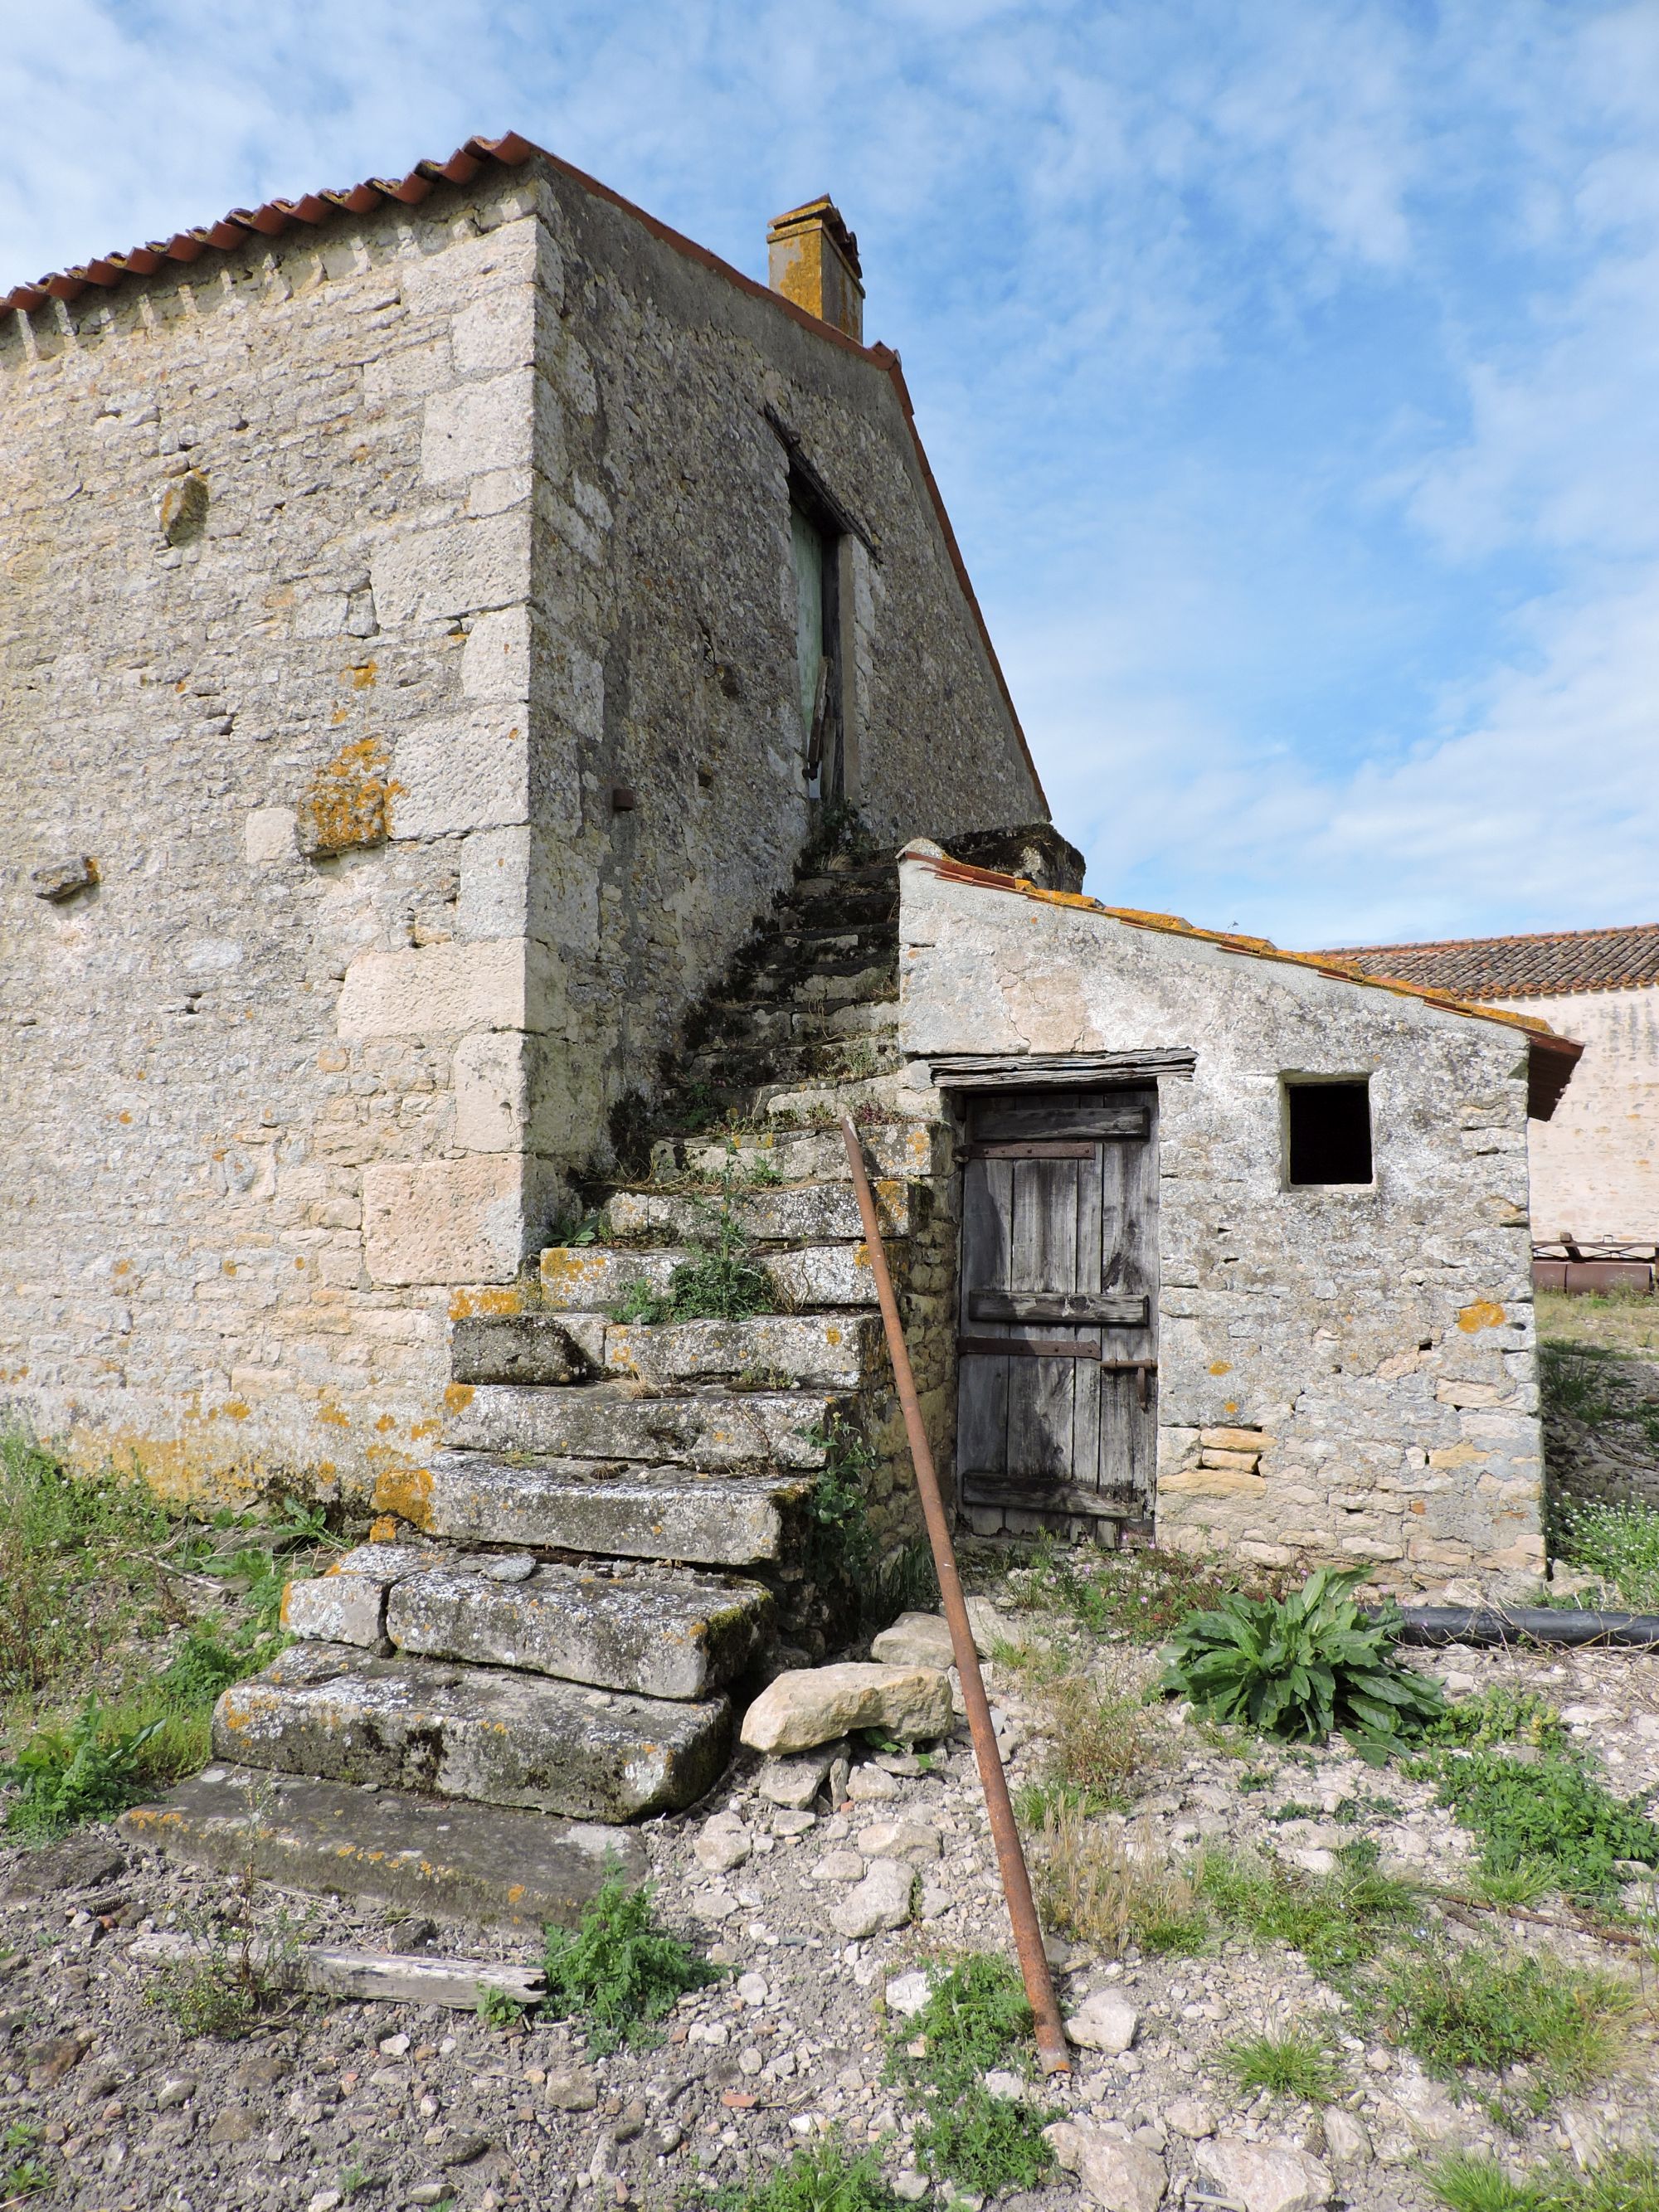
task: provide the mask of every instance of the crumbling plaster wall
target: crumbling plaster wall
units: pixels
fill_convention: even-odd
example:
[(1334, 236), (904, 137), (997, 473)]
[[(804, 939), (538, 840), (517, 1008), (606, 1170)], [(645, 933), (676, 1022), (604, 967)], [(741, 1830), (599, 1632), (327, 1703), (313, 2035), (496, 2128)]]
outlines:
[(1532, 1232), (1540, 1243), (1573, 1238), (1585, 1243), (1659, 1243), (1659, 985), (1640, 988), (1495, 1002), (1540, 1019), (1586, 1048), (1566, 1091), (1548, 1123), (1534, 1123), (1530, 1134)]
[[(674, 1024), (787, 875), (808, 816), (788, 716), (797, 691), (782, 449), (761, 410), (769, 400), (882, 538), (861, 568), (856, 659), (877, 818), (908, 787), (959, 823), (1042, 811), (947, 561), (889, 379), (539, 162), (359, 218), (344, 217), (7, 320), (0, 331), (0, 725), (9, 804), (0, 836), (0, 1393), (83, 1460), (133, 1455), (164, 1485), (277, 1477), (354, 1486), (425, 1449), (444, 1404), (449, 1313), (513, 1297), (573, 1166), (604, 1150), (607, 1109), (649, 1077)], [(96, 880), (59, 903), (34, 896), (33, 871), (89, 854)]]
[[(1080, 903), (951, 882), (922, 860), (902, 866), (902, 1040), (919, 1076), (935, 1054), (1194, 1050), (1194, 1079), (1161, 1081), (1158, 1538), (1186, 1550), (1221, 1549), (1267, 1565), (1328, 1559), (1372, 1565), (1382, 1579), (1407, 1589), (1486, 1570), (1526, 1571), (1540, 1565), (1540, 1453), (1526, 1201), (1525, 1039), (1513, 1029), (1158, 928), (1132, 926)], [(1286, 1188), (1283, 1166), (1280, 1080), (1285, 1073), (1370, 1075), (1376, 1173), (1371, 1187)]]

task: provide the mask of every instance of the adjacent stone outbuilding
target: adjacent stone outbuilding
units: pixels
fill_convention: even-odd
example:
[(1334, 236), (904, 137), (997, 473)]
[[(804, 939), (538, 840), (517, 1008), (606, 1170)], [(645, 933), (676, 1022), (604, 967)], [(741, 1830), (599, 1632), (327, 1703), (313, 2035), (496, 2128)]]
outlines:
[[(915, 1089), (962, 1133), (968, 1177), (959, 1371), (988, 1370), (991, 1383), (961, 1383), (957, 1461), (964, 1510), (982, 1532), (1115, 1519), (1154, 1523), (1159, 1542), (1283, 1565), (1323, 1558), (1373, 1564), (1385, 1580), (1419, 1587), (1474, 1571), (1540, 1568), (1541, 1474), (1527, 1194), (1528, 1107), (1547, 1117), (1578, 1052), (1540, 1025), (1414, 988), (1375, 983), (1351, 968), (966, 867), (919, 843), (901, 865), (902, 1035)], [(971, 1181), (978, 1158), (1004, 1182), (1006, 1255), (975, 1270)], [(1026, 1393), (1003, 1430), (1001, 1482), (985, 1473), (980, 1393)], [(1111, 1419), (1147, 1421), (1152, 1463), (1087, 1458)], [(1080, 1464), (1061, 1482), (1042, 1440), (1059, 1420)], [(1099, 1366), (1103, 1389), (1086, 1400), (1068, 1374)], [(1152, 1154), (1150, 1177), (1121, 1164), (1139, 1148)], [(1026, 1342), (998, 1358), (998, 1335)]]

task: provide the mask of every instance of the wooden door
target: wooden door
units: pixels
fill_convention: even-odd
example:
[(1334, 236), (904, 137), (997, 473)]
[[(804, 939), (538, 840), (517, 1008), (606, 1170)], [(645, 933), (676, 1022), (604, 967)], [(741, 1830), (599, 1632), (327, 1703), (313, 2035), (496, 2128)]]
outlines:
[(1116, 1522), (1149, 1516), (1155, 1466), (1158, 1277), (1157, 1091), (1151, 1086), (1117, 1090), (990, 1092), (969, 1098), (964, 1175), (958, 1323), (958, 1497), (963, 1506), (1000, 1507), (1014, 1529), (1062, 1525), (1109, 1538)]

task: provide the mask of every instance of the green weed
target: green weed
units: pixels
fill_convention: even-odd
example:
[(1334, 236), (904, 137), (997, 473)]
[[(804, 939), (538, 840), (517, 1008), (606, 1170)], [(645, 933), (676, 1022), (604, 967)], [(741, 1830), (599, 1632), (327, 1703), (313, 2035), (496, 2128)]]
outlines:
[(1454, 2154), (1427, 2169), (1428, 2182), (1449, 2212), (1659, 2212), (1659, 2160), (1650, 2152), (1613, 2151), (1588, 2172), (1558, 2165), (1519, 2180), (1511, 2179), (1496, 2161), (1481, 2154)]
[(1028, 2075), (1032, 2016), (1018, 1973), (1007, 1960), (988, 1954), (969, 1954), (945, 1973), (890, 2053), (888, 2077), (915, 2096), (922, 2109), (915, 2139), (920, 2160), (936, 2176), (986, 2193), (1033, 2186), (1053, 2167), (1053, 2153), (1041, 2128), (1055, 2115), (1024, 2102), (992, 2097), (983, 2086), (984, 2073), (995, 2068)]
[(1136, 1643), (1162, 1643), (1193, 1611), (1218, 1604), (1235, 1586), (1209, 1566), (1182, 1553), (1148, 1547), (1126, 1551), (1091, 1551), (1080, 1547), (1066, 1557), (1050, 1542), (1039, 1543), (1030, 1567), (1012, 1583), (1010, 1594), (1016, 1606), (1066, 1615), (1094, 1637), (1120, 1637)]
[(147, 2000), (165, 2011), (185, 2037), (234, 2040), (246, 2035), (270, 2012), (291, 2002), (289, 1971), (299, 1955), (301, 1929), (280, 1909), (270, 1935), (257, 1936), (250, 1910), (255, 1882), (246, 1874), (235, 1918), (206, 1924), (198, 1930), (200, 1946), (193, 1956), (161, 1965), (147, 1992)]
[(1248, 2094), (1266, 2090), (1275, 2095), (1318, 2105), (1329, 2104), (1342, 2089), (1342, 2074), (1325, 2044), (1297, 2030), (1278, 2035), (1264, 2034), (1233, 2041), (1224, 2047), (1223, 2063), (1239, 2092)]
[(606, 1880), (573, 1931), (550, 1926), (546, 1929), (544, 1960), (548, 1988), (542, 2008), (553, 2017), (583, 2019), (596, 2049), (604, 2053), (651, 2039), (655, 2023), (665, 2016), (681, 1994), (719, 1979), (722, 1972), (693, 1953), (681, 1940), (655, 1924), (649, 1885), (631, 1891), (619, 1875), (613, 1873)]
[(1614, 1863), (1620, 1859), (1659, 1866), (1659, 1831), (1636, 1800), (1620, 1801), (1607, 1791), (1576, 1747), (1535, 1752), (1528, 1763), (1507, 1755), (1500, 1744), (1469, 1753), (1446, 1752), (1415, 1765), (1438, 1781), (1438, 1802), (1479, 1838), (1480, 1873), (1487, 1881), (1547, 1881), (1547, 1887), (1583, 1901), (1613, 1899), (1623, 1880)]
[(1419, 1733), (1443, 1710), (1443, 1694), (1434, 1679), (1395, 1663), (1391, 1656), (1401, 1617), (1391, 1603), (1364, 1614), (1352, 1596), (1370, 1570), (1316, 1570), (1299, 1590), (1281, 1600), (1231, 1594), (1212, 1611), (1194, 1614), (1182, 1624), (1170, 1646), (1163, 1684), (1168, 1694), (1185, 1696), (1214, 1722), (1251, 1728), (1288, 1742), (1323, 1743), (1335, 1730), (1370, 1753)]
[(1632, 1986), (1609, 1972), (1577, 1970), (1551, 1957), (1477, 1943), (1455, 1950), (1439, 1945), (1404, 1951), (1386, 1960), (1365, 1996), (1366, 2007), (1432, 2072), (1453, 2081), (1468, 2070), (1503, 2076), (1519, 2066), (1528, 2069), (1520, 2096), (1523, 2108), (1535, 2114), (1545, 2110), (1554, 2097), (1602, 2076), (1616, 2061), (1637, 1995)]
[(1635, 1611), (1659, 1612), (1659, 1508), (1638, 1503), (1617, 1504), (1561, 1501), (1555, 1512), (1557, 1541), (1561, 1556), (1583, 1571), (1601, 1576), (1606, 1587), (1601, 1595)]
[(7, 1832), (33, 1841), (45, 1841), (86, 1821), (112, 1818), (143, 1794), (146, 1778), (142, 1753), (165, 1723), (158, 1717), (137, 1729), (123, 1728), (89, 1698), (76, 1717), (64, 1725), (38, 1729), (20, 1748), (13, 1762), (0, 1771), (0, 1783), (16, 1793), (4, 1819)]
[(883, 2179), (877, 2154), (869, 2150), (851, 2156), (837, 2137), (831, 2136), (802, 2148), (760, 2181), (745, 2186), (732, 2186), (717, 2192), (712, 2202), (717, 2212), (896, 2212), (901, 2202)]
[(1618, 1408), (1609, 1385), (1607, 1351), (1600, 1347), (1546, 1340), (1539, 1345), (1540, 1395), (1547, 1410), (1568, 1414), (1591, 1430), (1604, 1426)]
[(1300, 1952), (1321, 1978), (1346, 1987), (1356, 1972), (1421, 1916), (1418, 1899), (1407, 1884), (1379, 1872), (1365, 1854), (1344, 1855), (1333, 1872), (1318, 1875), (1270, 1859), (1206, 1852), (1198, 1869), (1198, 1899), (1227, 1929), (1258, 1943), (1281, 1942)]
[(501, 1988), (487, 1985), (481, 1988), (477, 2006), (477, 2016), (485, 2026), (496, 2029), (506, 2029), (514, 2027), (525, 2018), (526, 2011), (525, 2004)]

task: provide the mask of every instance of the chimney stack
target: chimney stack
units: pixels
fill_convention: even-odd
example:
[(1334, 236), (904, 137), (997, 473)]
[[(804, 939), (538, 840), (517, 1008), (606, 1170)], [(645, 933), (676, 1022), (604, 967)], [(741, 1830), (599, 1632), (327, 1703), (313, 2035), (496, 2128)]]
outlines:
[(863, 290), (856, 239), (827, 194), (773, 220), (769, 228), (769, 288), (862, 343)]

